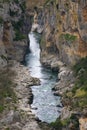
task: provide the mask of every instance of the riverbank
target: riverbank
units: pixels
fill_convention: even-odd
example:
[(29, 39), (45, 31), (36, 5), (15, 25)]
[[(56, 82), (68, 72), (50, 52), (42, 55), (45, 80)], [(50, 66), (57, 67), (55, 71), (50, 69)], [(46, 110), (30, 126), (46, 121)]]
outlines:
[[(85, 82), (86, 82), (85, 78), (86, 74), (86, 64), (87, 58), (81, 59), (75, 66), (70, 68), (71, 67), (67, 66), (57, 58), (54, 55), (50, 54), (46, 55), (44, 57), (42, 54), (41, 60), (42, 64), (46, 66), (46, 64), (48, 68), (49, 67), (55, 71), (58, 70), (58, 81), (53, 88), (54, 94), (56, 96), (61, 96), (62, 104), (63, 104), (63, 108), (61, 112), (60, 118), (58, 119), (53, 123), (51, 123), (51, 127), (52, 125), (55, 130), (72, 130), (86, 130), (87, 126), (87, 112), (86, 105), (87, 107), (86, 96), (86, 86)], [(78, 87), (82, 87), (82, 89), (80, 88)], [(84, 70), (82, 68), (83, 66)], [(81, 85), (82, 83), (83, 85), (83, 86)], [(81, 76), (82, 74), (82, 78)], [(83, 81), (84, 79), (84, 83)]]
[(13, 71), (17, 74), (14, 77), (13, 81), (15, 85), (15, 88), (14, 86), (13, 90), (15, 94), (16, 101), (14, 102), (12, 101), (13, 99), (9, 97), (8, 96), (8, 100), (6, 96), (7, 102), (10, 102), (9, 111), (8, 109), (3, 111), (2, 114), (4, 116), (1, 116), (0, 123), (0, 130), (10, 129), (13, 130), (13, 129), (20, 130), (26, 130), (31, 129), (36, 130), (36, 129), (40, 130), (40, 129), (36, 121), (35, 116), (36, 115), (32, 114), (30, 106), (31, 103), (33, 98), (32, 92), (30, 86), (35, 85), (41, 84), (40, 83), (39, 79), (31, 77), (29, 72), (28, 68), (27, 68), (22, 65), (21, 65), (15, 61), (12, 61), (15, 63), (12, 63), (12, 67), (10, 67), (10, 71)]

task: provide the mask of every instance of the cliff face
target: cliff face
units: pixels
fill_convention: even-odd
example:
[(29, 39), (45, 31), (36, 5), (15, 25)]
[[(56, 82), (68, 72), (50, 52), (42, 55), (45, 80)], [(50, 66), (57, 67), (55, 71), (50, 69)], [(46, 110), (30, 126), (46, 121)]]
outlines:
[(39, 6), (38, 7), (43, 5), (45, 2), (45, 0), (33, 0), (35, 1), (30, 0), (26, 0), (26, 4), (27, 8), (31, 10), (32, 8), (32, 11), (35, 7)]
[(11, 0), (3, 0), (5, 1), (0, 1), (0, 46), (1, 50), (3, 50), (4, 51), (0, 51), (0, 67), (2, 67), (6, 65), (8, 61), (13, 60), (22, 61), (23, 59), (24, 53), (25, 53), (24, 51), (28, 45), (28, 41), (27, 37), (29, 30), (30, 32), (31, 26), (31, 17), (32, 17), (29, 13), (26, 8), (26, 1), (15, 0), (9, 1)]
[[(43, 26), (43, 33), (41, 43), (41, 59), (43, 59), (43, 57), (49, 54), (56, 54), (58, 58), (68, 65), (68, 64), (71, 65), (75, 64), (78, 59), (82, 57), (86, 57), (87, 55), (87, 14), (87, 1), (85, 0), (78, 0), (80, 1), (72, 0), (58, 0), (52, 1), (54, 0), (50, 0), (46, 2), (45, 3), (43, 8), (35, 19), (35, 20), (38, 19), (38, 21), (39, 25)], [(43, 60), (42, 61), (43, 63)]]

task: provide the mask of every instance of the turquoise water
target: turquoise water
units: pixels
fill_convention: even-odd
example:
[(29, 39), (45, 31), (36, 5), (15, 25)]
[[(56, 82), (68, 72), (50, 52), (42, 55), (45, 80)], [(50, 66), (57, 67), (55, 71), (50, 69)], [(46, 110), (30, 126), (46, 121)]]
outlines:
[(57, 105), (61, 105), (60, 101), (60, 97), (56, 96), (53, 95), (52, 88), (56, 82), (57, 78), (57, 72), (55, 73), (50, 70), (52, 69), (48, 69), (42, 66), (40, 62), (40, 50), (38, 40), (38, 36), (32, 32), (29, 35), (30, 43), (30, 47), (31, 53), (27, 54), (25, 60), (26, 60), (26, 64), (29, 68), (30, 72), (33, 77), (36, 77), (40, 79), (41, 81), (41, 85), (37, 86), (33, 86), (32, 89), (32, 90), (34, 97), (33, 102), (31, 106), (32, 107), (32, 111), (41, 121), (49, 123), (53, 122), (59, 117), (61, 109), (60, 106), (58, 109)]

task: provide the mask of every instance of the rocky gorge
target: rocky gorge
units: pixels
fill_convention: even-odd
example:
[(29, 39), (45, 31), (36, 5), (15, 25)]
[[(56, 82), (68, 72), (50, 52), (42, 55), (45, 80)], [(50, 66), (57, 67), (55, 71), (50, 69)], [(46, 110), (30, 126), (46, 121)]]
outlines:
[(33, 115), (31, 111), (30, 105), (32, 102), (33, 97), (32, 92), (30, 86), (37, 84), (41, 84), (40, 83), (39, 79), (31, 77), (29, 72), (28, 68), (21, 65), (21, 63), (23, 60), (28, 47), (29, 46), (28, 33), (29, 32), (31, 28), (31, 24), (32, 14), (29, 14), (29, 13), (26, 8), (25, 1), (8, 1), (10, 0), (5, 1), (1, 0), (3, 1), (0, 1), (0, 76), (0, 103), (0, 130), (28, 130), (32, 129), (36, 130), (36, 129), (40, 130), (39, 124), (38, 126), (34, 113)]
[[(42, 33), (42, 37), (40, 42), (41, 54), (40, 53), (41, 58), (41, 62), (44, 66), (49, 67), (53, 70), (59, 71), (58, 76), (59, 81), (56, 84), (53, 88), (55, 96), (56, 95), (61, 95), (64, 107), (61, 114), (61, 119), (57, 121), (59, 122), (54, 123), (55, 129), (66, 129), (82, 129), (87, 129), (86, 127), (87, 123), (85, 120), (87, 119), (86, 112), (87, 114), (87, 100), (86, 102), (87, 96), (86, 85), (86, 81), (85, 77), (87, 73), (86, 67), (87, 63), (86, 58), (87, 60), (87, 54), (86, 43), (87, 45), (86, 39), (87, 35), (86, 30), (87, 32), (86, 26), (87, 22), (86, 20), (87, 14), (86, 16), (87, 8), (86, 10), (87, 5), (87, 1), (82, 0), (84, 1), (79, 0), (79, 1), (68, 0), (61, 1), (63, 0), (58, 0), (52, 1), (54, 0), (47, 0), (49, 1), (45, 1), (44, 5), (42, 8), (37, 6), (36, 11), (34, 18), (33, 30), (37, 31), (40, 33)], [(61, 126), (56, 125), (59, 123)]]
[[(50, 130), (87, 130), (87, 90), (86, 88), (87, 84), (86, 80), (87, 72), (87, 62), (86, 58), (87, 54), (87, 30), (86, 26), (87, 22), (87, 0), (55, 0), (48, 0), (44, 1), (36, 0), (34, 2), (30, 0), (23, 1), (19, 0), (12, 0), (14, 1), (6, 0), (1, 0), (0, 3), (0, 67), (1, 71), (0, 82), (0, 89), (7, 86), (4, 94), (2, 90), (0, 93), (1, 97), (0, 110), (0, 129), (3, 130), (10, 130), (8, 129), (15, 130)], [(30, 86), (40, 84), (39, 79), (31, 77), (28, 68), (19, 63), (22, 62), (29, 44), (28, 34), (31, 29), (32, 24), (32, 30), (38, 32), (42, 34), (40, 43), (40, 47), (41, 51), (40, 56), (41, 63), (45, 66), (50, 68), (54, 71), (58, 71), (58, 81), (53, 88), (54, 95), (62, 95), (62, 104), (64, 105), (63, 109), (61, 113), (61, 117), (49, 126), (44, 123), (38, 122), (34, 114), (32, 114), (30, 105), (32, 102), (32, 92)], [(6, 90), (10, 88), (8, 87), (11, 86), (11, 90), (7, 91)], [(10, 77), (10, 79), (7, 78)]]

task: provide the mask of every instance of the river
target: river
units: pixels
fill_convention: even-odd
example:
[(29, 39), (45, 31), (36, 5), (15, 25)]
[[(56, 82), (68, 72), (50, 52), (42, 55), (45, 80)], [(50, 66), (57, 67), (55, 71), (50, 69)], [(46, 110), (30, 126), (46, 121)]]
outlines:
[(61, 109), (61, 108), (56, 106), (61, 105), (60, 101), (60, 97), (56, 96), (53, 95), (52, 88), (56, 82), (57, 78), (57, 72), (55, 73), (54, 71), (53, 73), (51, 69), (48, 69), (42, 66), (40, 62), (40, 49), (39, 44), (38, 37), (35, 33), (31, 32), (30, 32), (29, 36), (30, 42), (30, 48), (31, 52), (27, 54), (25, 59), (26, 63), (26, 64), (29, 68), (31, 76), (39, 78), (41, 81), (41, 85), (37, 86), (31, 86), (34, 97), (32, 105), (31, 104), (32, 111), (41, 121), (49, 123), (53, 122), (59, 117)]

